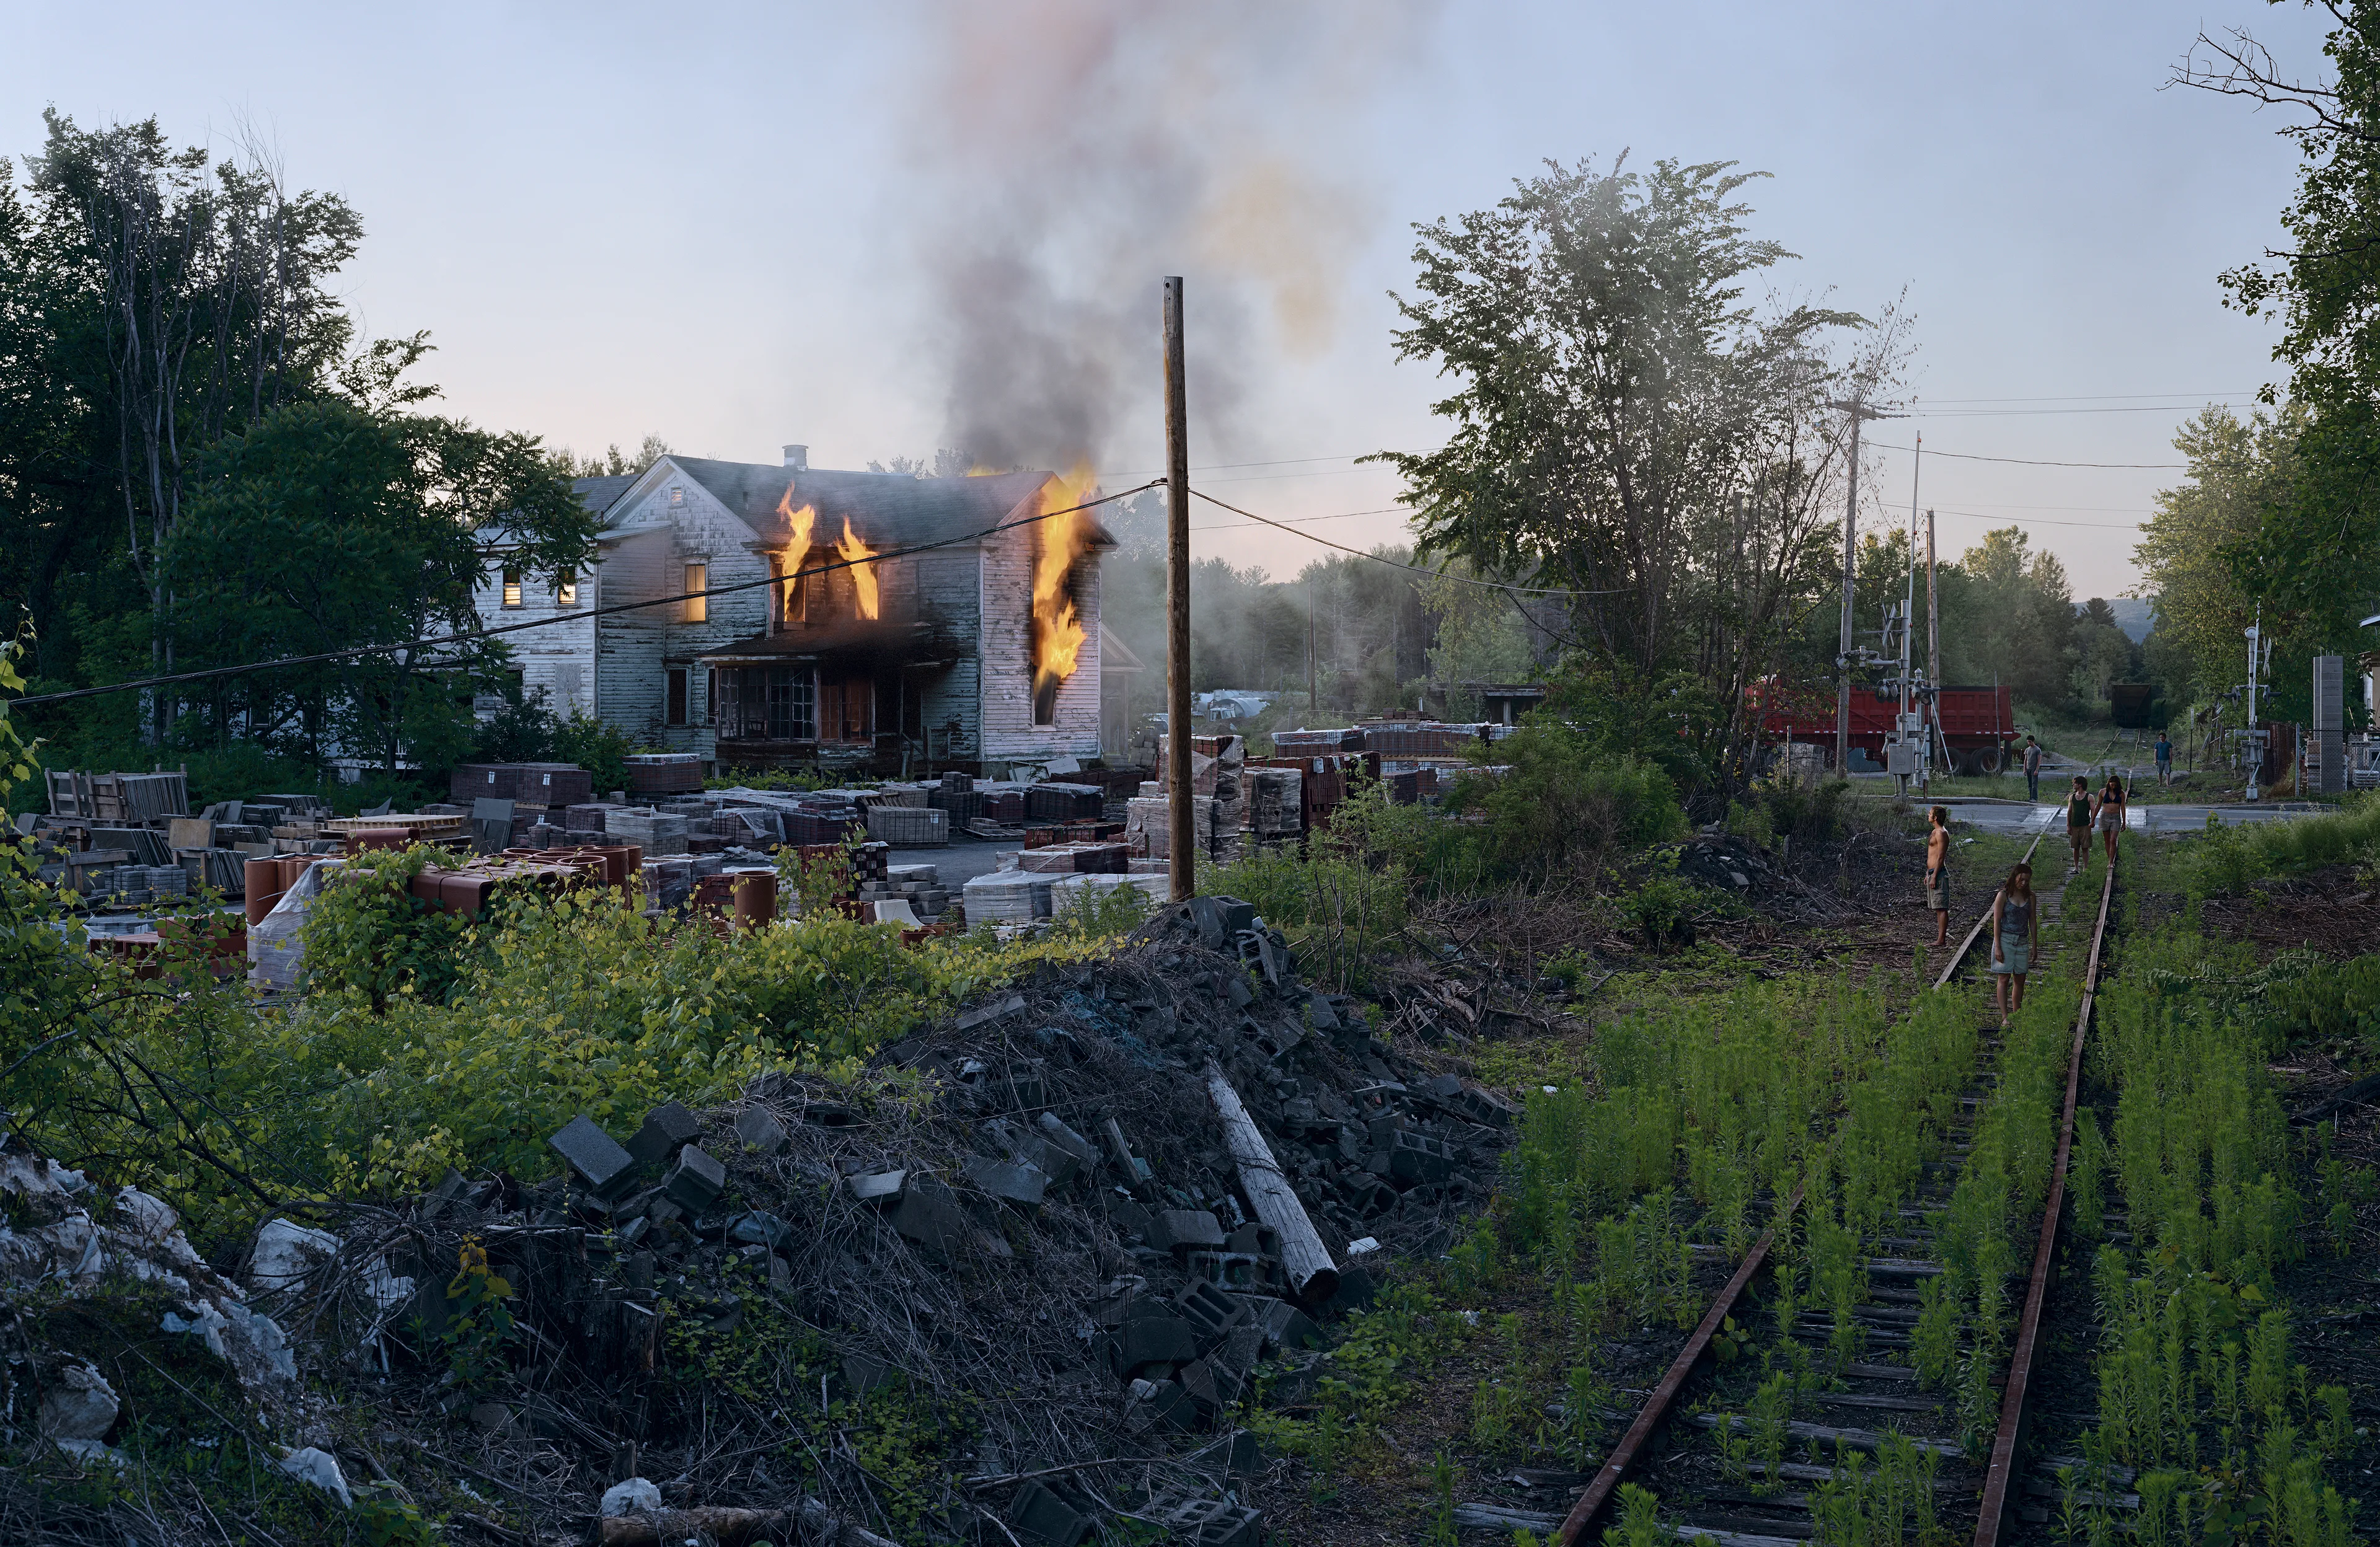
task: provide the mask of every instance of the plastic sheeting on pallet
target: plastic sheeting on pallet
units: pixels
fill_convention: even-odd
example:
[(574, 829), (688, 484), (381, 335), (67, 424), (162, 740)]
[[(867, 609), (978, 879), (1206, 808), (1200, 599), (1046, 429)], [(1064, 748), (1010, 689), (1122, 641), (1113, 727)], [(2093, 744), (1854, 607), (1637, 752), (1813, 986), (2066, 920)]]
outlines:
[(866, 816), (869, 837), (898, 847), (938, 847), (949, 844), (950, 812), (920, 806), (889, 806), (879, 804), (870, 807)]
[(322, 886), (345, 866), (342, 859), (327, 858), (313, 862), (297, 878), (265, 919), (248, 927), (247, 944), (251, 982), (285, 991), (293, 990), (303, 967), (302, 927)]

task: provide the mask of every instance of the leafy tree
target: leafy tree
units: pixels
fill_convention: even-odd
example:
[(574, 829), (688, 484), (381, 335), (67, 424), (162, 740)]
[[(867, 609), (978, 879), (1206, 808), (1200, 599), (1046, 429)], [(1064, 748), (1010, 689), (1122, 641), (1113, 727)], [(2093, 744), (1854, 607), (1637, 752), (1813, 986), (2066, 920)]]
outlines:
[(2062, 563), (2052, 553), (2033, 551), (2022, 529), (2011, 527), (1987, 531), (1979, 544), (1961, 554), (1961, 566), (1973, 587), (1963, 627), (1970, 633), (1975, 655), (1997, 667), (1998, 677), (2023, 700), (2045, 704), (2063, 702), (2069, 694), (2069, 674), (2076, 663), (2073, 606)]
[(489, 432), (446, 418), (374, 411), (331, 397), (282, 408), (218, 444), (202, 459), (187, 515), (160, 565), (174, 599), (170, 634), (186, 668), (385, 645), (376, 653), (225, 679), (191, 693), (204, 738), (285, 739), (319, 761), (333, 745), (379, 749), (392, 773), (404, 750), (427, 766), (451, 761), (470, 743), (469, 686), (503, 666), (501, 651), (419, 650), (412, 641), (475, 626), (474, 591), (501, 562), (543, 577), (582, 566), (593, 552), (593, 518), (529, 436)]
[[(1722, 702), (1738, 706), (1749, 683), (1778, 669), (1799, 615), (1824, 589), (1828, 542), (1847, 448), (1833, 396), (1874, 396), (1889, 383), (1899, 347), (1897, 323), (1870, 329), (1857, 357), (1830, 359), (1828, 340), (1863, 319), (1803, 304), (1757, 311), (1742, 298), (1750, 280), (1791, 254), (1750, 234), (1738, 192), (1753, 177), (1724, 163), (1660, 162), (1638, 175), (1622, 159), (1610, 167), (1551, 165), (1493, 209), (1419, 227), (1417, 298), (1397, 300), (1407, 326), (1395, 335), (1401, 359), (1430, 360), (1457, 385), (1435, 409), (1451, 422), (1445, 447), (1430, 454), (1382, 454), (1404, 477), (1423, 547), (1467, 560), (1480, 572), (1571, 591), (1559, 638), (1640, 688), (1681, 668), (1708, 679)], [(1740, 762), (1746, 745), (1740, 711), (1723, 716), (1720, 762)]]
[(2256, 412), (2244, 421), (2227, 408), (2210, 405), (2181, 429), (2172, 443), (2186, 459), (2185, 482), (2158, 493), (2133, 555), (2143, 576), (2142, 591), (2155, 602), (2157, 653), (2168, 660), (2180, 688), (2203, 698), (2224, 691), (2239, 677), (2242, 656), (2242, 631), (2254, 618), (2254, 602), (2242, 584), (2237, 557), (2257, 534), (2268, 510), (2286, 499), (2298, 472), (2298, 441), (2305, 415), (2300, 408)]

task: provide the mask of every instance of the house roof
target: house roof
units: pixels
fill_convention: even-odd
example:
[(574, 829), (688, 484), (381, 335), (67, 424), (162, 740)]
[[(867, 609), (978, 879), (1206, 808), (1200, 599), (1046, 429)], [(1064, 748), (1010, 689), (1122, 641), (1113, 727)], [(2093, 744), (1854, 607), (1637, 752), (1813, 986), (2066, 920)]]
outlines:
[(1119, 673), (1137, 673), (1146, 669), (1144, 662), (1110, 630), (1103, 620), (1099, 628), (1100, 670), (1103, 676)]
[[(849, 517), (857, 534), (879, 548), (962, 540), (998, 524), (1036, 493), (1050, 475), (1040, 471), (949, 479), (920, 479), (902, 474), (789, 469), (778, 465), (733, 462), (674, 456), (668, 459), (748, 524), (765, 545), (790, 542), (791, 528), (780, 506), (813, 506), (820, 515), (814, 540), (831, 542), (840, 535), (843, 518)], [(1112, 539), (1094, 521), (1090, 539), (1095, 547), (1112, 546)]]
[(605, 512), (637, 479), (637, 475), (620, 475), (579, 478), (572, 480), (573, 490), (587, 508), (599, 516)]

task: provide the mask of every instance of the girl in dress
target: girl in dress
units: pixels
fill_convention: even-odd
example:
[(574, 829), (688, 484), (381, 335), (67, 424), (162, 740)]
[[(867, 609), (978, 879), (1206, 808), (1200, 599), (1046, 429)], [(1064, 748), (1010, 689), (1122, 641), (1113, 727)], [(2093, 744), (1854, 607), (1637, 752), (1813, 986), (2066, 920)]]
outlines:
[(2031, 957), (2038, 949), (2039, 910), (2032, 886), (2030, 863), (2019, 862), (1995, 897), (1992, 911), (1992, 952), (1989, 970), (1995, 977), (1995, 998), (2004, 1030), (2010, 1016), (2022, 1005)]

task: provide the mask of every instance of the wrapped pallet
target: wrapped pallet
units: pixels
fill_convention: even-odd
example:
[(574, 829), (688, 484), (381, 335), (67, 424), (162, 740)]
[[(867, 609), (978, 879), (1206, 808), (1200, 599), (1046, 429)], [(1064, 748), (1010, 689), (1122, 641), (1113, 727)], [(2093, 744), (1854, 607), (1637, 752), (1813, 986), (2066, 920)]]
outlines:
[(304, 964), (301, 931), (323, 885), (342, 872), (345, 861), (333, 857), (310, 862), (290, 884), (267, 916), (247, 930), (246, 947), (250, 966), (249, 980), (256, 984), (283, 992), (294, 991)]

